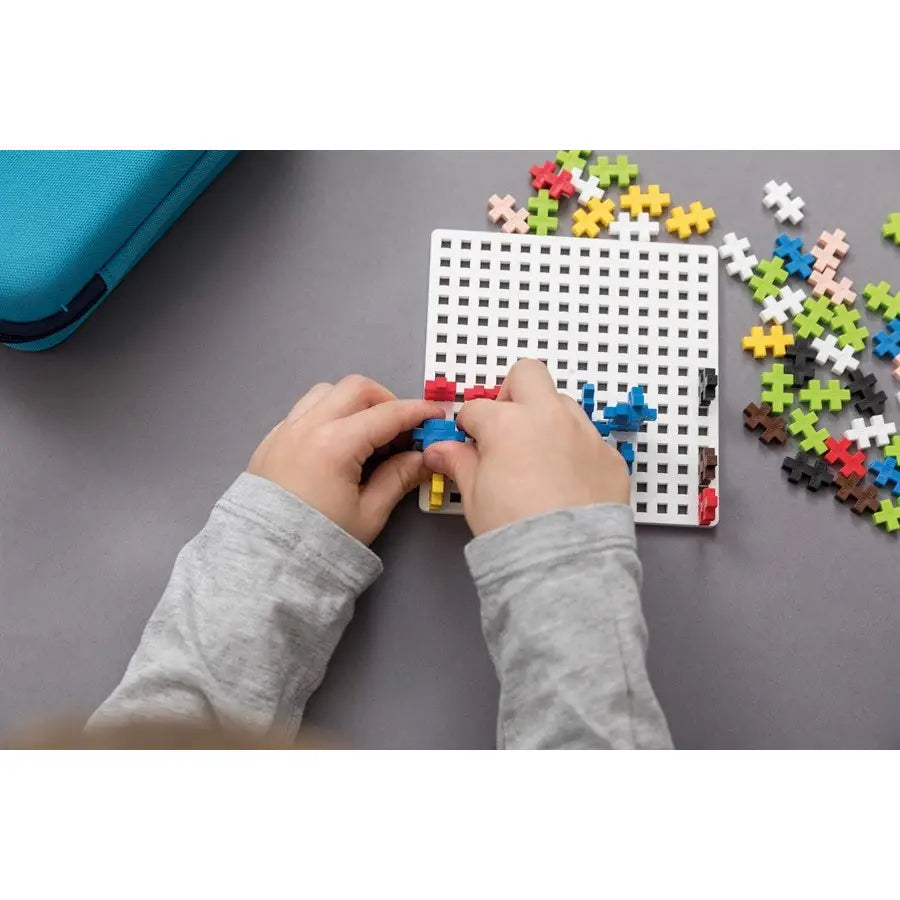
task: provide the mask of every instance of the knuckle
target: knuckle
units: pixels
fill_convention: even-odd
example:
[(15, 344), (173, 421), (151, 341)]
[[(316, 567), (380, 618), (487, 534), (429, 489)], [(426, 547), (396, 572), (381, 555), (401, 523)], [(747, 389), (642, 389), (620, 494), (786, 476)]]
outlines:
[(348, 375), (341, 379), (341, 383), (345, 386), (357, 391), (364, 391), (374, 386), (375, 382), (371, 379), (361, 374), (355, 373)]

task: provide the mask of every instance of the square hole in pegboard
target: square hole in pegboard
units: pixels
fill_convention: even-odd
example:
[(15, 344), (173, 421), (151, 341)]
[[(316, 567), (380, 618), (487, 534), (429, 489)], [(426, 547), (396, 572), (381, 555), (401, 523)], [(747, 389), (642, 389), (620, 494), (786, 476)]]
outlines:
[[(442, 375), (457, 383), (459, 395), (465, 386), (499, 384), (518, 356), (544, 359), (558, 388), (577, 399), (585, 382), (595, 383), (597, 407), (626, 400), (629, 387), (643, 385), (648, 403), (658, 409), (657, 421), (645, 423), (640, 433), (613, 433), (611, 440), (629, 441), (636, 447), (631, 499), (637, 522), (698, 526), (699, 448), (712, 447), (718, 455), (718, 397), (703, 411), (699, 405), (699, 375), (701, 368), (718, 368), (718, 257), (715, 247), (636, 242), (623, 246), (619, 241), (439, 230), (432, 235), (427, 322), (425, 379)], [(451, 483), (441, 513), (462, 513), (459, 495)], [(423, 485), (419, 506), (428, 510), (428, 487)]]

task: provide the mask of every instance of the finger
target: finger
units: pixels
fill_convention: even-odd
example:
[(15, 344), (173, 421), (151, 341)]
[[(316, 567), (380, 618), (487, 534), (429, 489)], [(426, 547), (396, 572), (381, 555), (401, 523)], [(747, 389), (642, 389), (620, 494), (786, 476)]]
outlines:
[(323, 382), (314, 385), (294, 406), (286, 418), (290, 422), (295, 421), (312, 409), (315, 405), (332, 391), (334, 386), (331, 383)]
[(557, 389), (546, 366), (536, 359), (519, 359), (512, 367), (505, 378), (497, 400), (518, 402), (527, 404), (545, 402), (557, 395)]
[(318, 423), (340, 419), (382, 403), (396, 399), (395, 395), (389, 390), (371, 379), (361, 375), (348, 375), (335, 384), (328, 396), (316, 404), (314, 412), (308, 413), (308, 422)]
[(407, 451), (395, 455), (378, 466), (361, 492), (360, 505), (363, 516), (376, 527), (380, 526), (404, 495), (429, 478), (431, 472), (425, 464), (422, 453), (414, 451)]
[(431, 401), (408, 399), (400, 400), (394, 399), (380, 403), (346, 418), (339, 423), (341, 436), (354, 450), (360, 462), (372, 454), (376, 448), (387, 444), (402, 433), (419, 425), (425, 420), (431, 418), (444, 418), (444, 410), (440, 403)]
[(484, 441), (491, 424), (496, 420), (501, 411), (498, 407), (498, 401), (480, 398), (465, 402), (461, 408), (456, 420), (458, 426), (477, 441)]
[(472, 444), (447, 441), (433, 444), (426, 448), (423, 454), (425, 464), (430, 470), (450, 477), (456, 484), (465, 502), (473, 488), (479, 460), (478, 450)]

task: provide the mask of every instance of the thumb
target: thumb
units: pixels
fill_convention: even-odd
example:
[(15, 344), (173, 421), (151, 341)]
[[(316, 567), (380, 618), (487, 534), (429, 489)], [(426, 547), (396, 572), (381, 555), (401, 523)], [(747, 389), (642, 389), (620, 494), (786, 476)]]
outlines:
[(366, 517), (374, 522), (379, 522), (378, 530), (404, 495), (429, 478), (430, 473), (424, 463), (421, 453), (414, 451), (405, 451), (394, 455), (377, 467), (362, 490), (360, 503)]
[(431, 445), (423, 453), (425, 464), (431, 471), (449, 476), (456, 484), (465, 500), (473, 488), (479, 460), (478, 451), (471, 442), (442, 441)]

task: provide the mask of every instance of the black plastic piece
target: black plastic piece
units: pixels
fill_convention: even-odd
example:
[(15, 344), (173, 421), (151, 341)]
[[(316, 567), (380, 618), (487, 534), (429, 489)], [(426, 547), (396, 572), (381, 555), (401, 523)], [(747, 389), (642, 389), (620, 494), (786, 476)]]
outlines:
[(699, 401), (700, 409), (707, 409), (715, 398), (718, 384), (718, 377), (715, 369), (711, 368), (704, 368), (700, 370), (699, 383)]
[(852, 397), (856, 398), (855, 407), (864, 416), (880, 415), (885, 412), (887, 396), (885, 392), (879, 390), (875, 374), (866, 374), (857, 369), (848, 373), (848, 387)]
[(807, 489), (814, 492), (819, 490), (823, 485), (831, 486), (834, 482), (834, 476), (824, 460), (819, 457), (809, 456), (800, 450), (795, 458), (788, 456), (784, 458), (781, 468), (789, 473), (788, 478), (789, 482), (796, 484), (808, 478)]
[(817, 352), (809, 339), (797, 338), (792, 346), (788, 347), (785, 354), (784, 367), (785, 372), (794, 375), (794, 386), (802, 387), (815, 376), (815, 364)]

